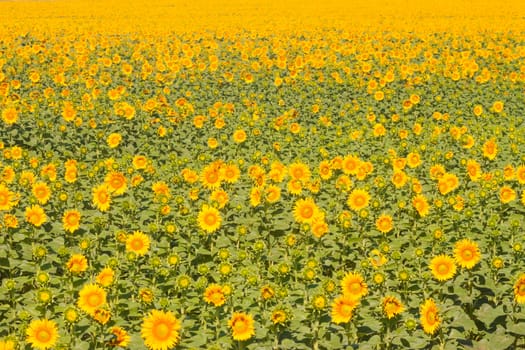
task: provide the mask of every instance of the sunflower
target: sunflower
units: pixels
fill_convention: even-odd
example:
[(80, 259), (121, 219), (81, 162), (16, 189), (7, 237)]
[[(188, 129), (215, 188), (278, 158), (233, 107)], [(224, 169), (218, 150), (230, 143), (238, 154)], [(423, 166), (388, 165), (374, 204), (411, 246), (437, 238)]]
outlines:
[(474, 242), (468, 239), (463, 239), (455, 243), (454, 252), (455, 260), (458, 265), (467, 269), (471, 269), (480, 261), (481, 257), (480, 251), (478, 245)]
[(370, 194), (365, 190), (359, 189), (354, 189), (349, 195), (347, 202), (348, 206), (353, 210), (357, 212), (365, 208), (369, 205), (370, 198)]
[(278, 310), (273, 311), (271, 317), (272, 322), (274, 325), (281, 324), (281, 325), (285, 324), (288, 318), (286, 311), (281, 309), (276, 309)]
[(459, 185), (459, 180), (456, 175), (450, 173), (446, 173), (439, 179), (438, 184), (438, 188), (441, 194), (445, 195), (455, 190)]
[(428, 334), (434, 334), (440, 325), (440, 320), (437, 307), (433, 299), (427, 299), (420, 307), (420, 319), (424, 332)]
[(491, 140), (486, 141), (483, 146), (482, 148), (483, 152), (483, 156), (491, 160), (495, 159), (496, 156), (498, 151), (498, 147), (494, 139), (489, 139)]
[(351, 155), (345, 156), (342, 162), (342, 169), (345, 174), (350, 175), (356, 175), (358, 171), (358, 168), (361, 163), (361, 161), (358, 157)]
[(106, 184), (113, 195), (117, 196), (122, 194), (126, 191), (127, 187), (127, 180), (123, 174), (119, 172), (112, 172), (108, 174), (107, 174), (104, 180), (105, 185)]
[(221, 225), (222, 219), (218, 210), (215, 208), (208, 205), (204, 205), (198, 215), (198, 221), (199, 227), (203, 230), (209, 232), (207, 233), (212, 233), (216, 231)]
[(382, 214), (376, 221), (376, 227), (379, 231), (383, 233), (387, 233), (391, 231), (393, 228), (393, 220), (391, 216), (390, 215)]
[(133, 157), (132, 164), (135, 169), (140, 170), (146, 169), (148, 161), (147, 157), (143, 155), (137, 155)]
[(305, 183), (309, 181), (311, 177), (311, 172), (308, 166), (308, 165), (305, 164), (301, 162), (297, 162), (290, 164), (288, 168), (288, 173), (291, 177), (293, 180), (297, 180), (302, 182)]
[(525, 274), (522, 274), (517, 280), (515, 284), (514, 285), (514, 294), (516, 302), (520, 304), (525, 304)]
[(150, 247), (150, 239), (147, 235), (140, 231), (136, 231), (127, 237), (126, 242), (126, 251), (130, 252), (134, 252), (136, 255), (141, 256), (145, 255), (148, 251)]
[(26, 341), (31, 344), (32, 347), (38, 349), (43, 350), (51, 348), (55, 345), (59, 337), (57, 325), (54, 321), (45, 319), (40, 320), (32, 320), (27, 329), (26, 330)]
[(520, 184), (525, 184), (525, 166), (523, 165), (522, 165), (517, 168), (515, 173), (516, 179), (519, 183)]
[(395, 187), (397, 188), (401, 188), (406, 184), (408, 180), (408, 176), (407, 175), (404, 171), (400, 170), (395, 170), (392, 176), (391, 180)]
[(348, 323), (351, 319), (353, 315), (353, 312), (356, 308), (358, 304), (357, 300), (346, 295), (337, 297), (332, 304), (331, 317), (333, 322), (337, 324), (344, 323)]
[(118, 326), (113, 326), (110, 330), (111, 333), (114, 337), (109, 343), (110, 346), (115, 347), (120, 347), (124, 348), (128, 345), (130, 341), (130, 337), (127, 331), (122, 328)]
[(228, 165), (224, 165), (224, 166), (220, 168), (221, 176), (221, 177), (225, 182), (229, 183), (233, 183), (237, 182), (240, 176), (240, 171), (238, 167), (234, 164), (230, 164)]
[(102, 211), (106, 211), (109, 209), (111, 202), (111, 197), (108, 186), (106, 184), (102, 184), (100, 185), (95, 187), (92, 192), (93, 194), (93, 204), (98, 210)]
[(16, 343), (11, 339), (8, 339), (0, 341), (0, 350), (15, 350), (15, 347)]
[(106, 299), (107, 295), (105, 290), (95, 284), (87, 284), (80, 290), (79, 294), (79, 298), (77, 302), (78, 307), (83, 311), (88, 314), (92, 316), (94, 315), (96, 310), (100, 309), (102, 307), (106, 304)]
[(166, 350), (174, 348), (178, 344), (180, 337), (181, 322), (175, 316), (171, 311), (166, 312), (159, 310), (152, 310), (143, 320), (141, 328), (141, 335), (144, 340), (145, 345), (152, 350)]
[(430, 264), (430, 268), (433, 275), (437, 280), (441, 281), (445, 281), (453, 278), (456, 272), (456, 266), (453, 258), (449, 256), (443, 254), (435, 257), (431, 260)]
[(223, 208), (228, 202), (229, 201), (229, 197), (226, 191), (220, 189), (216, 189), (211, 193), (210, 198), (213, 201), (217, 202), (219, 208)]
[(318, 238), (320, 238), (329, 232), (329, 227), (324, 218), (320, 219), (315, 219), (311, 226), (311, 230), (313, 235)]
[(11, 125), (17, 122), (18, 120), (18, 113), (16, 109), (12, 107), (7, 107), (9, 108), (4, 109), (1, 114), (3, 120), (6, 124)]
[(80, 223), (80, 220), (81, 216), (79, 211), (75, 210), (69, 210), (64, 213), (62, 220), (64, 229), (65, 230), (71, 233), (75, 232), (79, 227)]
[(269, 203), (273, 203), (278, 202), (281, 196), (281, 188), (275, 185), (269, 185), (265, 190), (265, 197), (267, 202)]
[(328, 160), (323, 160), (319, 165), (318, 169), (319, 177), (320, 175), (321, 179), (326, 180), (330, 179), (332, 175), (332, 171), (331, 164)]
[(470, 159), (467, 162), (466, 166), (467, 168), (467, 172), (469, 176), (471, 181), (475, 182), (479, 180), (481, 177), (481, 166), (477, 161)]
[(107, 143), (110, 148), (114, 148), (118, 147), (122, 140), (122, 136), (118, 133), (111, 133), (107, 138)]
[(235, 143), (241, 143), (245, 141), (247, 137), (247, 135), (245, 131), (241, 129), (237, 130), (233, 133), (233, 139)]
[(115, 271), (109, 267), (105, 267), (107, 268), (102, 269), (98, 275), (96, 277), (96, 282), (101, 285), (101, 286), (106, 287), (110, 286), (113, 282), (114, 281)]
[(37, 227), (39, 227), (44, 223), (47, 221), (47, 217), (43, 209), (38, 205), (34, 205), (30, 207), (27, 207), (25, 213), (26, 221), (32, 224)]
[(49, 187), (46, 183), (42, 182), (38, 182), (32, 185), (32, 192), (35, 197), (39, 203), (43, 205), (47, 203), (51, 195), (51, 191)]
[(503, 111), (504, 107), (504, 103), (501, 101), (495, 101), (493, 104), (492, 109), (497, 113), (501, 113)]
[(382, 299), (382, 301), (383, 311), (386, 315), (389, 320), (404, 311), (404, 307), (400, 300), (399, 300), (394, 296), (387, 296)]
[(228, 323), (229, 326), (232, 330), (232, 335), (234, 340), (242, 341), (250, 339), (255, 334), (254, 323), (253, 317), (251, 315), (241, 312), (235, 312), (232, 316)]
[(290, 194), (298, 196), (299, 195), (302, 193), (303, 186), (300, 180), (292, 179), (287, 183), (287, 190)]
[(341, 282), (342, 291), (344, 295), (357, 300), (364, 296), (368, 293), (368, 288), (363, 278), (359, 273), (349, 272), (344, 277)]
[(220, 306), (224, 304), (226, 299), (225, 300), (225, 295), (223, 289), (220, 285), (216, 284), (210, 284), (206, 289), (204, 293), (204, 299), (208, 304), (212, 304), (215, 306)]
[(203, 169), (201, 174), (200, 179), (204, 187), (210, 189), (214, 189), (218, 188), (221, 184), (222, 178), (221, 176), (220, 169), (217, 165), (213, 164), (210, 164)]
[(424, 195), (418, 194), (420, 195), (417, 195), (413, 198), (412, 203), (413, 207), (417, 210), (420, 216), (423, 217), (429, 214), (429, 211), (430, 207), (426, 198)]
[(293, 214), (295, 219), (298, 223), (304, 223), (308, 224), (312, 223), (314, 219), (319, 212), (319, 209), (315, 203), (312, 198), (309, 197), (305, 199), (300, 199), (295, 202)]
[(66, 265), (67, 269), (71, 272), (74, 273), (78, 273), (86, 271), (88, 266), (88, 262), (85, 256), (81, 254), (73, 254), (68, 261)]
[(7, 211), (11, 209), (16, 203), (15, 193), (11, 192), (3, 183), (0, 183), (0, 210), (3, 210)]
[(507, 186), (504, 186), (500, 189), (499, 194), (499, 198), (501, 202), (505, 204), (511, 202), (515, 200), (517, 196), (516, 192), (511, 187)]

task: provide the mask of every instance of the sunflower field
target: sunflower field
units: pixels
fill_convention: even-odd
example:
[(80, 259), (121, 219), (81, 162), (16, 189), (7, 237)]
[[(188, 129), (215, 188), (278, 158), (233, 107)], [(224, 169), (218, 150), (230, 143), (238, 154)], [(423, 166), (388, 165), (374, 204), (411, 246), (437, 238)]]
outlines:
[(93, 349), (525, 349), (525, 20), (525, 5), (521, 1), (447, 0), (434, 3), (411, 0), (330, 1), (197, 0), (121, 1), (52, 0), (48, 1), (0, 1), (0, 350)]

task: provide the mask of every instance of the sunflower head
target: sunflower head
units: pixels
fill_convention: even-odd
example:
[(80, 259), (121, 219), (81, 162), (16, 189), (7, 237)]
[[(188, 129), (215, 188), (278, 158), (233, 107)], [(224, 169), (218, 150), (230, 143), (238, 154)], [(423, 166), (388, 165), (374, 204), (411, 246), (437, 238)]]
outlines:
[(437, 280), (441, 281), (445, 281), (453, 278), (456, 272), (456, 266), (453, 258), (449, 256), (443, 254), (435, 257), (431, 260), (430, 264), (430, 268), (433, 275)]
[(181, 323), (171, 311), (152, 310), (143, 320), (141, 328), (141, 335), (145, 344), (149, 349), (156, 350), (163, 350), (170, 349), (176, 346), (180, 339), (180, 335)]

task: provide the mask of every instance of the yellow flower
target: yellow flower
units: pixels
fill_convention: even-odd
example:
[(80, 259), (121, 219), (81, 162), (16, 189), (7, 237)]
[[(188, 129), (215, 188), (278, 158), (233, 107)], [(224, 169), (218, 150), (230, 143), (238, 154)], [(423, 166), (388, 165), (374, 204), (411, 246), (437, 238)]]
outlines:
[(222, 219), (218, 210), (208, 205), (204, 205), (198, 215), (198, 221), (199, 227), (203, 230), (209, 232), (207, 233), (212, 233), (216, 231), (221, 225)]
[(348, 323), (351, 319), (353, 315), (353, 311), (354, 311), (358, 304), (357, 300), (346, 295), (337, 297), (332, 304), (331, 317), (333, 322), (337, 324), (344, 323)]
[(493, 104), (492, 109), (493, 107), (494, 112), (499, 113), (503, 112), (504, 104), (502, 101), (495, 101)]
[(295, 202), (294, 207), (293, 213), (295, 220), (299, 223), (304, 223), (309, 224), (313, 222), (315, 218), (319, 213), (319, 209), (315, 203), (312, 198), (307, 198), (305, 199), (300, 199)]
[(216, 284), (210, 284), (206, 289), (204, 293), (204, 299), (208, 304), (212, 304), (215, 306), (220, 306), (224, 304), (226, 299), (225, 294), (222, 287), (220, 285)]
[(368, 293), (368, 288), (363, 278), (359, 273), (349, 272), (344, 277), (341, 282), (342, 292), (343, 290), (343, 295), (357, 300), (364, 296)]
[(92, 194), (93, 192), (93, 204), (98, 210), (102, 211), (106, 211), (109, 209), (111, 201), (111, 197), (108, 186), (105, 184), (101, 184), (93, 189)]
[(70, 258), (66, 265), (66, 266), (70, 272), (74, 273), (78, 273), (86, 271), (88, 266), (88, 262), (86, 258), (86, 257), (81, 254), (73, 254)]
[(81, 216), (79, 211), (75, 210), (69, 210), (64, 213), (64, 214), (62, 219), (64, 230), (68, 231), (71, 233), (75, 232), (79, 227), (80, 223), (80, 220)]
[(358, 189), (354, 189), (349, 195), (347, 202), (348, 206), (353, 210), (357, 212), (369, 206), (370, 196), (369, 194), (366, 190)]
[(233, 138), (234, 142), (239, 143), (241, 143), (245, 141), (247, 137), (247, 135), (245, 131), (241, 129), (234, 131)]
[(498, 147), (494, 139), (493, 138), (485, 142), (485, 143), (482, 148), (483, 152), (483, 156), (489, 159), (489, 160), (493, 160), (496, 156), (498, 151)]
[(99, 309), (105, 305), (107, 296), (106, 291), (97, 285), (95, 284), (87, 284), (80, 290), (79, 294), (79, 298), (77, 303), (79, 308), (86, 313), (92, 316), (96, 313), (94, 312)]
[(104, 287), (107, 287), (113, 283), (115, 274), (114, 270), (109, 267), (105, 267), (107, 268), (102, 269), (98, 275), (97, 274), (96, 281), (97, 283)]
[(390, 215), (382, 214), (376, 221), (376, 227), (379, 231), (383, 233), (387, 233), (391, 231), (393, 228), (393, 220), (391, 216)]
[(522, 274), (517, 280), (515, 284), (514, 285), (514, 294), (516, 302), (520, 304), (525, 304), (525, 274)]
[(47, 221), (47, 217), (43, 209), (38, 205), (34, 205), (30, 207), (27, 207), (25, 213), (26, 221), (32, 224), (37, 227), (39, 227), (44, 223)]
[(150, 247), (150, 239), (147, 235), (140, 231), (136, 231), (127, 237), (126, 242), (126, 251), (130, 252), (134, 252), (136, 255), (141, 256), (145, 255), (148, 251)]
[(505, 203), (503, 204), (509, 203), (515, 200), (517, 196), (516, 192), (510, 187), (508, 186), (504, 186), (500, 189), (499, 194), (499, 198), (502, 203)]
[(122, 140), (122, 136), (118, 133), (111, 133), (107, 138), (107, 143), (110, 148), (117, 148)]
[(415, 196), (412, 201), (413, 206), (418, 212), (421, 217), (428, 215), (430, 206), (429, 205), (427, 200), (425, 196), (420, 194), (420, 195)]
[(152, 350), (166, 350), (174, 348), (178, 344), (180, 337), (181, 322), (175, 316), (171, 311), (166, 312), (158, 310), (152, 310), (143, 320), (141, 328), (141, 335), (144, 340), (145, 345)]
[(420, 307), (420, 319), (424, 332), (428, 334), (434, 334), (440, 325), (440, 320), (437, 307), (433, 299), (427, 299)]
[(115, 336), (114, 337), (109, 343), (110, 346), (115, 347), (125, 347), (129, 344), (130, 338), (130, 337), (127, 331), (122, 328), (118, 326), (115, 326), (110, 329), (111, 334)]
[(51, 191), (49, 187), (46, 183), (42, 182), (38, 182), (32, 185), (32, 192), (35, 197), (39, 203), (43, 205), (47, 203), (51, 195)]
[(271, 317), (272, 322), (274, 325), (279, 324), (284, 324), (287, 320), (287, 314), (284, 310), (280, 309), (273, 311)]
[(404, 307), (400, 300), (393, 296), (387, 296), (382, 299), (382, 301), (383, 311), (386, 315), (389, 320), (404, 311)]
[(44, 320), (35, 320), (31, 321), (31, 322), (26, 330), (26, 341), (31, 344), (32, 347), (37, 349), (42, 350), (48, 349), (54, 347), (59, 337), (57, 325), (54, 321), (50, 320), (42, 319)]
[(453, 278), (456, 272), (456, 266), (453, 258), (443, 254), (435, 257), (431, 260), (430, 264), (430, 268), (433, 275), (437, 280), (441, 281), (445, 281)]
[(17, 122), (18, 120), (18, 113), (16, 109), (12, 107), (8, 107), (2, 111), (2, 118), (5, 123), (9, 125), (11, 125)]
[(10, 191), (3, 183), (0, 183), (0, 210), (4, 210), (7, 211), (11, 209), (17, 202), (15, 193)]
[(474, 242), (468, 239), (463, 239), (455, 243), (454, 254), (455, 260), (459, 266), (469, 269), (471, 269), (480, 261), (481, 257), (478, 245)]
[(125, 176), (121, 173), (119, 172), (112, 172), (108, 174), (107, 174), (104, 180), (104, 182), (113, 195), (117, 196), (122, 194), (126, 191), (127, 187), (127, 180)]
[(235, 312), (232, 316), (228, 323), (228, 324), (232, 331), (232, 335), (234, 340), (242, 341), (250, 339), (251, 337), (255, 335), (254, 322), (253, 318), (251, 315), (241, 312)]

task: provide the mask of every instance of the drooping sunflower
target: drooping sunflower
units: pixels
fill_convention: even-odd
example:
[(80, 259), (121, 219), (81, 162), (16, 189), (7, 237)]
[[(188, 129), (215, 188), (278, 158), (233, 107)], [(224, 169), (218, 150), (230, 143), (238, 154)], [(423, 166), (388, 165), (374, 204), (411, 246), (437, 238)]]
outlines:
[(433, 299), (427, 299), (420, 307), (420, 318), (421, 324), (425, 333), (433, 335), (439, 327), (440, 325), (439, 311)]
[(107, 296), (106, 291), (97, 285), (95, 284), (87, 284), (79, 291), (79, 297), (77, 303), (78, 307), (83, 311), (88, 314), (92, 316), (96, 313), (94, 312), (99, 309), (105, 305)]
[(501, 202), (502, 203), (506, 204), (511, 202), (515, 200), (517, 196), (515, 190), (508, 186), (504, 186), (500, 189), (499, 194), (499, 198)]
[(312, 198), (309, 197), (304, 199), (300, 199), (295, 202), (293, 214), (295, 219), (298, 223), (304, 223), (308, 224), (312, 223), (316, 216), (319, 212), (319, 209)]
[(521, 274), (517, 280), (514, 285), (514, 294), (516, 302), (520, 304), (525, 304), (525, 274)]
[(210, 284), (206, 289), (204, 293), (204, 299), (208, 304), (212, 304), (215, 306), (220, 306), (224, 304), (226, 300), (224, 291), (223, 290), (222, 286), (221, 286), (217, 284)]
[(95, 187), (92, 192), (93, 194), (93, 204), (98, 210), (102, 211), (106, 211), (109, 209), (111, 202), (111, 197), (108, 186), (105, 183)]
[(208, 205), (204, 205), (198, 215), (198, 223), (200, 228), (209, 233), (215, 232), (221, 225), (222, 219), (218, 210), (215, 208)]
[(136, 231), (127, 236), (126, 243), (126, 251), (130, 252), (134, 252), (136, 255), (141, 256), (145, 255), (148, 251), (150, 247), (151, 240), (147, 235), (140, 231)]
[(26, 341), (31, 344), (32, 347), (36, 349), (43, 350), (51, 348), (55, 345), (59, 337), (57, 325), (54, 321), (45, 319), (40, 320), (32, 320), (27, 329), (26, 330)]
[(279, 324), (285, 324), (288, 318), (287, 312), (285, 310), (281, 309), (277, 309), (272, 312), (271, 318), (272, 322), (274, 325)]
[(331, 317), (333, 322), (337, 324), (344, 323), (348, 323), (351, 319), (353, 315), (353, 312), (356, 308), (358, 304), (358, 300), (345, 295), (337, 297), (332, 304)]
[(370, 194), (365, 190), (361, 189), (354, 189), (349, 195), (347, 202), (348, 206), (353, 210), (357, 212), (365, 208), (369, 205), (370, 198)]
[(113, 283), (115, 275), (115, 271), (111, 268), (109, 267), (104, 267), (99, 273), (96, 277), (96, 282), (102, 286), (107, 287)]
[(387, 296), (382, 299), (382, 301), (383, 311), (389, 320), (404, 311), (404, 307), (400, 300), (398, 299), (394, 296)]
[(232, 316), (228, 322), (228, 324), (232, 331), (232, 335), (234, 340), (242, 341), (250, 339), (255, 334), (254, 321), (252, 315), (241, 312), (235, 312)]
[(417, 195), (413, 198), (412, 203), (413, 206), (417, 211), (421, 217), (423, 217), (429, 214), (430, 205), (429, 205), (427, 200), (425, 196), (421, 194)]
[(376, 221), (376, 227), (379, 231), (383, 233), (387, 233), (391, 231), (393, 228), (393, 220), (391, 216), (390, 215), (382, 214)]
[(32, 224), (37, 227), (39, 227), (44, 223), (47, 221), (47, 217), (43, 209), (38, 205), (34, 205), (26, 208), (25, 215), (26, 221)]
[(143, 320), (141, 328), (141, 335), (144, 340), (145, 345), (152, 350), (166, 350), (174, 348), (178, 344), (180, 337), (181, 322), (175, 316), (171, 311), (152, 310)]
[(77, 210), (69, 210), (64, 213), (62, 220), (64, 229), (64, 230), (69, 232), (72, 233), (79, 229), (80, 224), (80, 220), (81, 216), (79, 211)]
[(456, 263), (460, 266), (469, 269), (471, 269), (480, 261), (481, 257), (479, 246), (474, 242), (468, 239), (463, 239), (455, 243), (454, 251), (454, 255)]
[(115, 336), (115, 338), (110, 341), (109, 345), (115, 347), (127, 347), (130, 341), (130, 337), (127, 331), (124, 329), (118, 326), (113, 326), (110, 330), (111, 334)]
[(85, 256), (81, 254), (73, 254), (68, 261), (66, 265), (67, 268), (70, 272), (75, 273), (80, 273), (86, 271), (88, 266), (88, 262)]
[(341, 285), (343, 293), (346, 296), (357, 300), (364, 296), (368, 293), (368, 288), (366, 283), (360, 273), (348, 272), (341, 281)]
[(38, 182), (33, 184), (32, 188), (32, 192), (35, 197), (39, 203), (43, 205), (47, 203), (51, 195), (51, 191), (48, 185), (44, 182)]
[(430, 264), (430, 268), (433, 275), (437, 280), (441, 281), (445, 281), (453, 278), (456, 272), (456, 266), (453, 258), (446, 255), (443, 254), (436, 256), (431, 260)]

